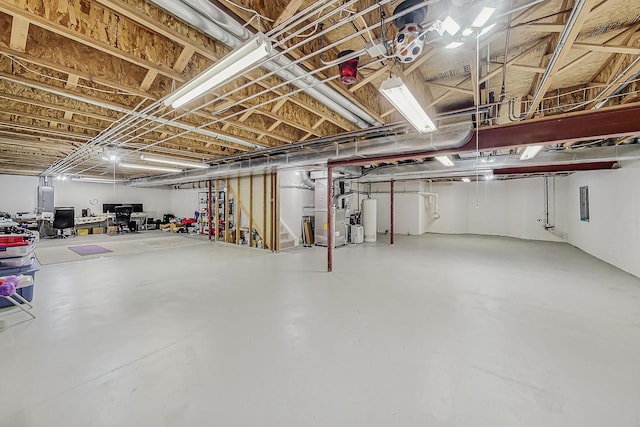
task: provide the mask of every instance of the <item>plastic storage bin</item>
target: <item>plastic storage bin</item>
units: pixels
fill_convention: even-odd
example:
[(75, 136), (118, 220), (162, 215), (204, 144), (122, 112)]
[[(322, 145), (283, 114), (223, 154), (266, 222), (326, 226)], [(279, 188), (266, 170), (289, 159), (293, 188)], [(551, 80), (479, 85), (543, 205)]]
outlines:
[[(34, 257), (31, 257), (25, 265), (18, 267), (4, 268), (0, 268), (0, 277), (9, 276), (29, 275), (32, 279), (32, 284), (35, 280), (35, 274), (39, 269), (39, 265)], [(28, 301), (33, 301), (34, 284), (19, 288), (15, 291)], [(2, 307), (13, 306), (10, 302), (3, 298), (0, 298), (0, 308)]]

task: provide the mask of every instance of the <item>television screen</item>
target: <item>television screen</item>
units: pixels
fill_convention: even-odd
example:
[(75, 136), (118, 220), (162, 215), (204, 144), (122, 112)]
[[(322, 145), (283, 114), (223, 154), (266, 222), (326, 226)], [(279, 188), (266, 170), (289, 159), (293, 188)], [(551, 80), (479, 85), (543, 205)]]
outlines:
[(122, 204), (105, 204), (107, 203), (103, 204), (103, 213), (108, 213), (106, 212), (113, 213), (115, 212), (115, 208), (116, 206), (120, 206)]

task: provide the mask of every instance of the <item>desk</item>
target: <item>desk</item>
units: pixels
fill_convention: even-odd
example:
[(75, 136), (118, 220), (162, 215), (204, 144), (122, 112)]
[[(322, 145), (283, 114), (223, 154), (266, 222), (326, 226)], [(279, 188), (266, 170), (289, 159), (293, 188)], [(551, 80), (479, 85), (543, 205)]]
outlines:
[(78, 229), (103, 228), (103, 233), (107, 231), (109, 220), (108, 216), (102, 215), (103, 216), (89, 217), (77, 217), (74, 219), (76, 235)]

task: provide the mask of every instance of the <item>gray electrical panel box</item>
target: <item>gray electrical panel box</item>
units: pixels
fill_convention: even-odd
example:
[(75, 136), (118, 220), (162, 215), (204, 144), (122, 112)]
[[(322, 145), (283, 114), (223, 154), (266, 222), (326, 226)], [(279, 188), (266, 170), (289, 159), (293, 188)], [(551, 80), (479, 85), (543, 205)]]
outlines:
[(50, 186), (38, 186), (37, 213), (50, 212), (54, 212), (54, 188)]

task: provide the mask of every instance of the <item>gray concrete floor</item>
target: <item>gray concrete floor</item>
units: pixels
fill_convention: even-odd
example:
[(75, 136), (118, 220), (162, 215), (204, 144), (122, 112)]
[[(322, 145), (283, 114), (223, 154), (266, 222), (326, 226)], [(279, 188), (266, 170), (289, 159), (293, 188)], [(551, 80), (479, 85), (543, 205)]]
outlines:
[(155, 426), (488, 426), (639, 426), (640, 414), (640, 280), (567, 245), (490, 237), (428, 235), (420, 237), (398, 237), (393, 248), (381, 242), (337, 249), (334, 273), (326, 273), (324, 248), (302, 248), (281, 255), (222, 244), (208, 244), (43, 266), (36, 278), (35, 302), (38, 319), (31, 321), (15, 310), (0, 310), (0, 359), (4, 366), (0, 389), (0, 426)]

